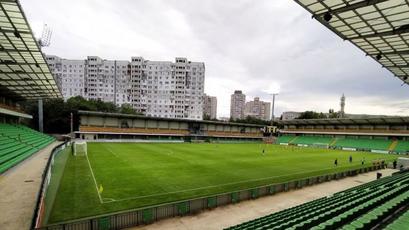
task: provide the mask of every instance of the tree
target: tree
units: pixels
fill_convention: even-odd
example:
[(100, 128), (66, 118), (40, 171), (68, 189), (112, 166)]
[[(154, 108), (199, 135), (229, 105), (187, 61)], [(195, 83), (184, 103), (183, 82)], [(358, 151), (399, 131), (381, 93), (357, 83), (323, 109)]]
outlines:
[(244, 119), (236, 119), (230, 118), (230, 122), (240, 123), (251, 124), (270, 125), (268, 124), (271, 122), (264, 120), (254, 117), (250, 116), (248, 116)]
[(140, 115), (144, 115), (141, 113), (139, 113), (134, 110), (130, 104), (121, 104), (123, 105), (119, 108), (119, 112), (123, 114), (129, 114)]
[(322, 113), (318, 113), (313, 111), (306, 111), (302, 113), (301, 113), (299, 117), (295, 119), (322, 119), (327, 118), (326, 115), (321, 112)]
[(334, 109), (330, 109), (329, 111), (328, 118), (334, 119), (332, 118), (338, 118), (340, 114), (339, 112), (335, 112)]
[(211, 120), (210, 115), (206, 114), (203, 114), (203, 120)]
[[(142, 114), (136, 112), (129, 104), (125, 104), (120, 107), (118, 107), (114, 104), (110, 102), (104, 102), (100, 100), (87, 100), (80, 96), (78, 96), (69, 98), (65, 103), (63, 99), (45, 99), (43, 102), (44, 132), (49, 133), (70, 133), (70, 128), (71, 112), (76, 119), (74, 119), (74, 129), (77, 129), (79, 125), (79, 120), (76, 116), (78, 110), (109, 112), (113, 113), (117, 112), (129, 114)], [(37, 103), (32, 103), (32, 101), (28, 101), (22, 104), (22, 109), (29, 114), (33, 114), (33, 118), (28, 125), (34, 129), (38, 129), (38, 107)]]

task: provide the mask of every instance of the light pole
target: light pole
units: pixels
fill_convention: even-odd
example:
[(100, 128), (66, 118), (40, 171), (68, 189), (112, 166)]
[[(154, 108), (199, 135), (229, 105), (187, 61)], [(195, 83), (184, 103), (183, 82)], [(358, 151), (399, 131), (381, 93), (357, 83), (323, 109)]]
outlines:
[(275, 104), (275, 96), (279, 94), (277, 93), (271, 93), (273, 94), (269, 94), (273, 96), (272, 105), (272, 115), (271, 122), (271, 126), (273, 126), (274, 118), (275, 118), (274, 114)]

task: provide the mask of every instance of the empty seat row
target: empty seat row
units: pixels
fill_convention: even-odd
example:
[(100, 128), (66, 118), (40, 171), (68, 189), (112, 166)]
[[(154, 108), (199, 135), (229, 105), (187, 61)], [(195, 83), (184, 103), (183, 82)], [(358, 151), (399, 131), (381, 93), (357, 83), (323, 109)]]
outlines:
[(387, 177), (328, 196), (294, 207), (249, 221), (239, 225), (227, 229), (255, 229), (259, 230), (266, 229), (366, 229), (370, 229), (380, 221), (408, 203), (409, 201), (409, 173), (403, 173)]
[(409, 152), (409, 141), (400, 140), (392, 141), (394, 140), (378, 139), (357, 138), (345, 137), (341, 138), (337, 138), (322, 136), (312, 136), (304, 135), (300, 136), (288, 135), (283, 135), (277, 138), (277, 143), (281, 144), (281, 143), (313, 145), (327, 145), (338, 148), (353, 148), (361, 150), (377, 150), (390, 151), (400, 153), (404, 153)]
[(39, 149), (43, 148), (48, 145), (55, 140), (54, 138), (21, 125), (16, 125), (0, 123), (0, 173), (2, 173), (38, 151)]
[(385, 227), (386, 230), (397, 230), (408, 229), (409, 227), (409, 210), (407, 210), (401, 215), (397, 217), (399, 218), (397, 218)]

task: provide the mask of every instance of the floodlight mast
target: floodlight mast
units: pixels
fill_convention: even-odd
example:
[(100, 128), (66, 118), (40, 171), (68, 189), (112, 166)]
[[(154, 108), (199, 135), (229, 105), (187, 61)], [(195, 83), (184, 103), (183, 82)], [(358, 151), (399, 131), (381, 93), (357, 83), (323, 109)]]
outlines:
[(272, 95), (273, 96), (272, 105), (272, 111), (271, 122), (271, 126), (273, 126), (274, 122), (275, 114), (274, 116), (275, 102), (275, 96), (280, 94), (277, 93), (273, 93), (268, 95)]
[(41, 48), (42, 47), (48, 47), (50, 44), (52, 33), (52, 29), (46, 24), (44, 24), (43, 27), (42, 35), (38, 42)]

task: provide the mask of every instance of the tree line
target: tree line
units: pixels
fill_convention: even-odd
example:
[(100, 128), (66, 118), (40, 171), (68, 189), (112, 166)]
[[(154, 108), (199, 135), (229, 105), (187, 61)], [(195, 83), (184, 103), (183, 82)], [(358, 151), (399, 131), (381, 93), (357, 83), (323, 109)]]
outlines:
[[(43, 127), (45, 133), (70, 133), (70, 127), (71, 113), (76, 114), (78, 110), (94, 111), (140, 115), (141, 113), (136, 112), (129, 104), (124, 104), (121, 106), (117, 106), (111, 102), (105, 102), (98, 100), (88, 100), (80, 96), (78, 96), (69, 98), (66, 102), (62, 99), (47, 99), (43, 100)], [(38, 130), (38, 103), (31, 101), (26, 101), (21, 104), (21, 108), (27, 113), (33, 115), (33, 119), (29, 120), (26, 125)], [(74, 127), (78, 128), (79, 119), (74, 119)]]

